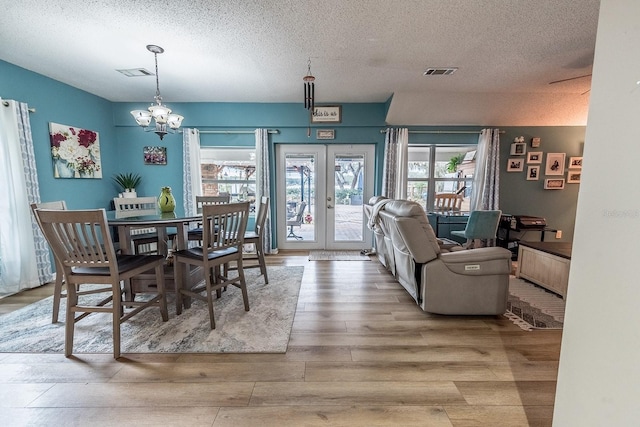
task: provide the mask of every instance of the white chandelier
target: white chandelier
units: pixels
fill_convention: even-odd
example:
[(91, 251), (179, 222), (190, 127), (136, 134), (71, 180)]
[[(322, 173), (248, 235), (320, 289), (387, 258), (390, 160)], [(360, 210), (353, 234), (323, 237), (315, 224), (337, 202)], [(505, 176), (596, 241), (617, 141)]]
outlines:
[[(171, 109), (167, 105), (163, 105), (159, 87), (158, 66), (157, 55), (165, 52), (162, 47), (155, 45), (147, 45), (146, 48), (154, 54), (155, 60), (156, 91), (155, 102), (147, 110), (135, 110), (130, 112), (135, 119), (137, 124), (142, 127), (146, 131), (154, 131), (161, 139), (168, 133), (175, 133), (179, 128), (184, 117), (177, 114), (172, 114)], [(153, 118), (155, 126), (150, 126)]]

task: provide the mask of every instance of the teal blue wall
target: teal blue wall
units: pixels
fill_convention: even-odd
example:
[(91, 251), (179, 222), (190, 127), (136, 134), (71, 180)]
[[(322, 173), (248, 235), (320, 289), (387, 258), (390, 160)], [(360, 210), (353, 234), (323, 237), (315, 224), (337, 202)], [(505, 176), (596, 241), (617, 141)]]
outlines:
[[(157, 195), (162, 186), (170, 186), (179, 204), (182, 199), (182, 134), (167, 135), (162, 142), (154, 133), (145, 133), (135, 125), (129, 111), (146, 107), (144, 103), (114, 103), (0, 60), (0, 97), (25, 102), (38, 110), (31, 117), (42, 201), (65, 199), (70, 208), (108, 207), (117, 190), (109, 177), (120, 172), (137, 172), (144, 178), (138, 192), (142, 195)], [(385, 117), (390, 102), (371, 104), (342, 104), (342, 123), (313, 126), (308, 137), (309, 113), (298, 103), (267, 104), (253, 103), (168, 103), (174, 111), (185, 116), (183, 127), (196, 127), (202, 130), (252, 130), (259, 128), (279, 129), (279, 133), (270, 135), (271, 152), (275, 153), (274, 144), (329, 143), (376, 144), (376, 194), (381, 186), (384, 135), (379, 131), (386, 126)], [(563, 230), (563, 241), (571, 241), (579, 184), (568, 184), (560, 191), (543, 190), (544, 176), (538, 181), (526, 181), (526, 172), (506, 173), (506, 164), (511, 143), (516, 136), (524, 136), (529, 151), (531, 137), (540, 137), (542, 142), (538, 151), (567, 153), (567, 157), (582, 155), (585, 127), (507, 127), (501, 137), (500, 207), (506, 213), (544, 216), (550, 225)], [(98, 131), (100, 136), (103, 179), (54, 179), (51, 161), (48, 128), (49, 121)], [(410, 144), (477, 144), (477, 134), (411, 134), (409, 138)], [(253, 146), (253, 134), (203, 134), (201, 138), (202, 146)], [(143, 146), (167, 146), (168, 165), (143, 165)], [(336, 137), (334, 141), (316, 140), (314, 131), (320, 128), (336, 129)], [(430, 127), (411, 127), (412, 130), (457, 130), (478, 131), (483, 127)], [(528, 241), (538, 236), (524, 236)]]
[(40, 193), (43, 201), (47, 201), (65, 199), (70, 209), (102, 207), (106, 207), (113, 196), (113, 187), (108, 179), (54, 179), (53, 174), (53, 166), (50, 153), (49, 130), (49, 122), (53, 122), (92, 130), (99, 133), (103, 173), (103, 177), (109, 177), (115, 173), (118, 165), (116, 132), (113, 123), (113, 104), (101, 98), (0, 60), (0, 97), (27, 103), (37, 111), (31, 114), (30, 119), (39, 177)]

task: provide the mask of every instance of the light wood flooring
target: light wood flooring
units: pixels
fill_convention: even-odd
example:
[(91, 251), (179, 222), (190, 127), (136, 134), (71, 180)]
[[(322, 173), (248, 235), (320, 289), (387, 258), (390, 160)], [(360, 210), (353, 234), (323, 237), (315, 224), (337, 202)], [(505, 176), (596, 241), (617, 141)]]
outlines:
[[(116, 362), (110, 354), (79, 354), (66, 360), (62, 354), (0, 354), (0, 424), (4, 426), (31, 425), (62, 425), (263, 426), (551, 426), (562, 331), (523, 331), (502, 316), (460, 317), (431, 315), (421, 311), (404, 291), (377, 261), (307, 261), (307, 252), (287, 252), (267, 257), (270, 265), (304, 265), (305, 271), (287, 354), (126, 354)], [(0, 313), (8, 312), (51, 294), (50, 285), (0, 300)]]

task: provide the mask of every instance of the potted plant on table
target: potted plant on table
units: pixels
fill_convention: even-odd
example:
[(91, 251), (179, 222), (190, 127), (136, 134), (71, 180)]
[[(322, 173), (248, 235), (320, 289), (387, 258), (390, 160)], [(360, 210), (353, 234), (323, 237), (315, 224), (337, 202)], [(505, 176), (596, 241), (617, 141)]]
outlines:
[(141, 177), (139, 174), (129, 173), (121, 173), (117, 174), (112, 178), (117, 185), (122, 189), (122, 196), (130, 198), (138, 196), (135, 189), (141, 181)]

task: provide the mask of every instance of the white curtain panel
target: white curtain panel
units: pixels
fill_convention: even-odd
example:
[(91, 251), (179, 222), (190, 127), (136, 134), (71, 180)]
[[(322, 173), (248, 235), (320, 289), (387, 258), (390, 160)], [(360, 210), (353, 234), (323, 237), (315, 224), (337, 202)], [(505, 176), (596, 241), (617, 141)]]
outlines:
[(196, 206), (196, 196), (202, 195), (202, 179), (201, 168), (200, 145), (200, 134), (198, 129), (192, 128), (185, 128), (183, 132), (183, 203), (185, 214), (189, 216), (195, 215), (197, 211)]
[(0, 187), (6, 191), (5, 197), (0, 198), (0, 210), (2, 217), (0, 221), (0, 297), (16, 293), (22, 290), (36, 287), (53, 279), (49, 248), (30, 210), (30, 204), (40, 202), (38, 180), (27, 104), (9, 100), (0, 100), (0, 156), (3, 160), (3, 166), (0, 170)]
[(499, 137), (500, 133), (499, 129), (483, 129), (480, 134), (477, 147), (476, 160), (476, 164), (473, 181), (473, 190), (470, 203), (470, 210), (495, 210), (499, 209), (499, 178), (500, 168), (499, 153), (500, 141)]
[(386, 132), (383, 171), (382, 195), (389, 198), (396, 199), (406, 199), (407, 193), (408, 150), (408, 128), (388, 128)]
[[(256, 206), (258, 206), (263, 195), (269, 197), (271, 193), (270, 176), (269, 134), (267, 129), (255, 129), (256, 161)], [(263, 250), (265, 254), (270, 254), (276, 252), (272, 245), (271, 215), (268, 214), (266, 219), (263, 240), (264, 245)]]

